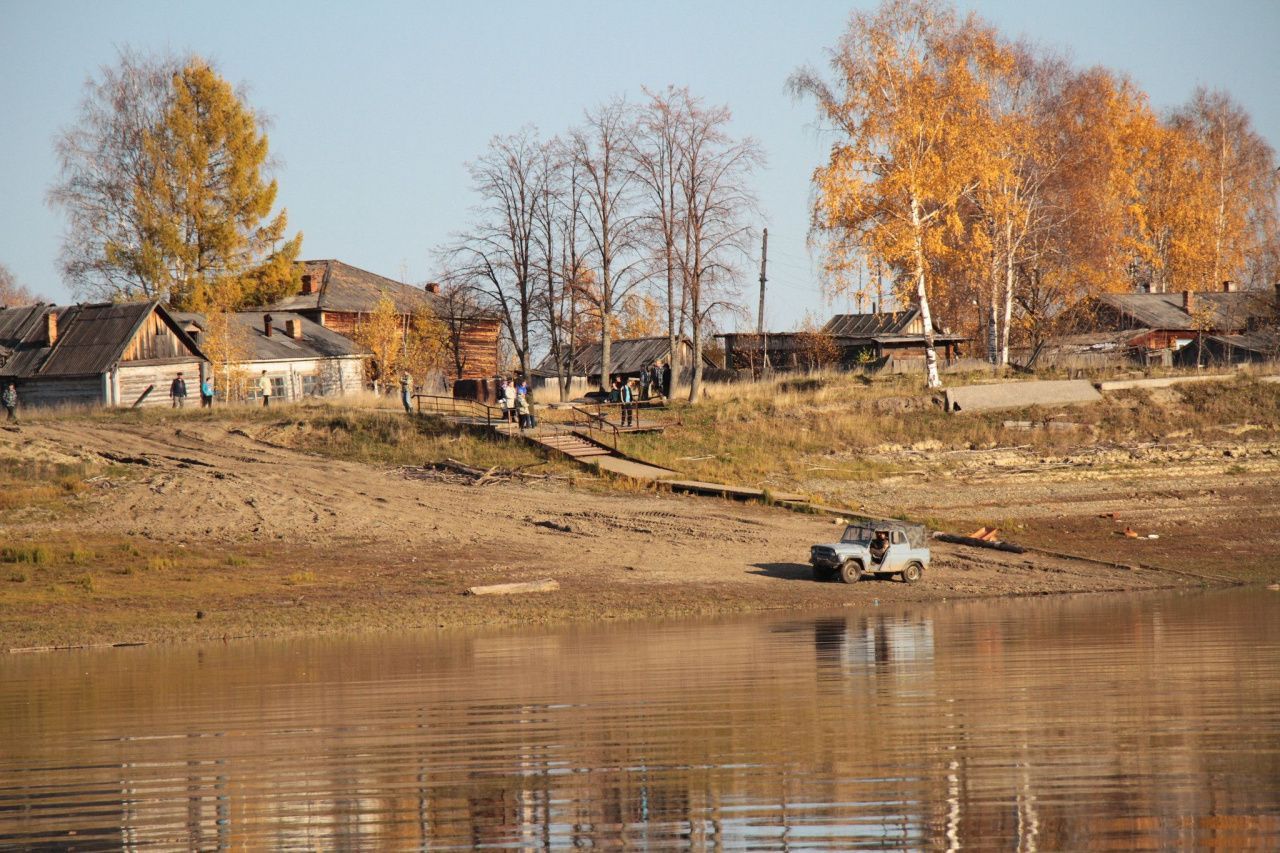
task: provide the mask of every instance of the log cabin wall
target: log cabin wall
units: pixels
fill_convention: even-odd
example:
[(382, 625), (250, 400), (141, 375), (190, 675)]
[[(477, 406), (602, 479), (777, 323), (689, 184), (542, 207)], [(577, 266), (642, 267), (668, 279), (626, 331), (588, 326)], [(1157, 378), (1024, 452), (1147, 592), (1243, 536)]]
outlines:
[(145, 362), (120, 363), (116, 373), (117, 405), (124, 407), (132, 407), (150, 385), (152, 389), (142, 402), (141, 407), (170, 406), (169, 389), (178, 372), (182, 371), (187, 387), (187, 405), (199, 405), (199, 388), (201, 373), (201, 362), (195, 358)]
[(101, 375), (87, 377), (59, 377), (7, 380), (15, 383), (18, 396), (19, 408), (83, 405), (99, 405), (103, 403), (103, 383)]

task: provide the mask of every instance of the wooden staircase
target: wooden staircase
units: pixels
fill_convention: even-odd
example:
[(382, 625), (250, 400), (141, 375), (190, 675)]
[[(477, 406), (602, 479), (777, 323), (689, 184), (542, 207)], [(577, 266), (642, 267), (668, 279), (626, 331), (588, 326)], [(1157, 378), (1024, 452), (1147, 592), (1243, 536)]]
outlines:
[(587, 440), (573, 432), (565, 431), (533, 437), (536, 441), (550, 448), (560, 452), (580, 462), (589, 463), (599, 458), (613, 455), (610, 450)]

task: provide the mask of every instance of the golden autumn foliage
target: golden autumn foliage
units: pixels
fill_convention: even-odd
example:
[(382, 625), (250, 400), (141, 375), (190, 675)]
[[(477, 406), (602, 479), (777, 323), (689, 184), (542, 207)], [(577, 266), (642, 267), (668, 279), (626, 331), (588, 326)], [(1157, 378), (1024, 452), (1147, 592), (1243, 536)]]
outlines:
[[(875, 12), (856, 13), (830, 56), (831, 80), (805, 69), (792, 77), (792, 89), (817, 101), (820, 116), (836, 136), (828, 160), (815, 171), (812, 240), (822, 252), (829, 294), (849, 292), (860, 304), (880, 277), (869, 272), (888, 268), (900, 304), (916, 303), (924, 315), (972, 336), (995, 363), (1007, 363), (1011, 337), (1026, 343), (1050, 335), (1066, 307), (1101, 292), (1219, 289), (1228, 279), (1246, 287), (1267, 287), (1280, 271), (1280, 225), (1274, 152), (1252, 128), (1248, 114), (1224, 93), (1200, 91), (1162, 121), (1135, 83), (1103, 67), (1080, 70), (1042, 49), (1008, 41), (975, 16), (961, 17), (942, 0), (886, 0)], [(937, 384), (932, 355), (927, 360), (929, 385)]]
[(375, 389), (387, 387), (394, 379), (401, 362), (405, 337), (404, 322), (392, 299), (384, 294), (377, 303), (373, 312), (360, 320), (352, 337), (372, 354), (371, 371)]

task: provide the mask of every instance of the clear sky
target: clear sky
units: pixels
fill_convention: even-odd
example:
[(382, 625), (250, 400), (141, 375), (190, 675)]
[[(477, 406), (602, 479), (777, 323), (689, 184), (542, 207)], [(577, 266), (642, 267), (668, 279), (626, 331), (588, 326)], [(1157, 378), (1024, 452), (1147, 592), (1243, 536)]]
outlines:
[[(737, 134), (757, 137), (770, 158), (756, 185), (770, 237), (770, 327), (788, 329), (808, 310), (829, 313), (805, 245), (810, 172), (822, 160), (826, 142), (815, 133), (813, 105), (791, 101), (784, 81), (798, 65), (821, 64), (853, 8), (875, 5), (866, 0), (765, 2), (747, 0), (610, 2), (373, 2), (245, 2), (0, 0), (0, 259), (24, 285), (59, 302), (72, 299), (56, 268), (63, 218), (45, 204), (46, 190), (57, 174), (51, 143), (59, 128), (75, 120), (85, 78), (114, 60), (118, 46), (198, 52), (212, 58), (231, 82), (248, 85), (252, 104), (272, 116), (271, 147), (279, 161), (280, 203), (288, 208), (291, 228), (303, 230), (306, 258), (336, 258), (396, 278), (422, 282), (434, 274), (432, 250), (466, 223), (471, 197), (463, 164), (480, 154), (491, 136), (532, 124), (549, 136), (575, 125), (585, 108), (620, 94), (638, 100), (643, 86), (685, 85), (710, 102), (730, 105)], [(1280, 0), (963, 0), (1000, 29), (1069, 53), (1079, 66), (1102, 64), (1133, 76), (1160, 110), (1185, 102), (1197, 84), (1226, 89), (1252, 113), (1255, 126), (1274, 147), (1280, 146)], [(754, 273), (748, 273), (743, 301), (754, 306)]]

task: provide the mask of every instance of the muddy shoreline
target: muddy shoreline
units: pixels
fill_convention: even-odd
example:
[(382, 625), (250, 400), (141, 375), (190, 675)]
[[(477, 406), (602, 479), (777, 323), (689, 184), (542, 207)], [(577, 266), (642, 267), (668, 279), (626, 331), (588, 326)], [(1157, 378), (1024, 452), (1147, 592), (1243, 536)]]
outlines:
[[(957, 533), (993, 523), (1010, 539), (1048, 551), (1090, 557), (1089, 562), (1036, 553), (1008, 554), (934, 542), (933, 564), (919, 585), (872, 579), (853, 585), (814, 582), (805, 561), (809, 545), (839, 536), (833, 519), (764, 506), (559, 480), (497, 482), (480, 487), (408, 477), (394, 468), (326, 458), (309, 451), (297, 425), (185, 420), (141, 424), (66, 419), (0, 432), (0, 458), (111, 462), (112, 471), (54, 506), (16, 507), (0, 516), (0, 541), (44, 552), (41, 562), (1, 564), (0, 647), (6, 649), (103, 643), (208, 640), (502, 624), (532, 624), (872, 606), (892, 602), (1189, 588), (1233, 583), (1264, 584), (1280, 578), (1280, 456), (1270, 446), (1149, 449), (1100, 464), (1018, 456), (965, 469), (952, 454), (911, 453), (916, 474), (877, 482), (812, 484), (813, 494), (838, 497), (869, 512), (910, 517)], [(497, 597), (462, 595), (469, 586), (555, 578), (557, 592)]]

